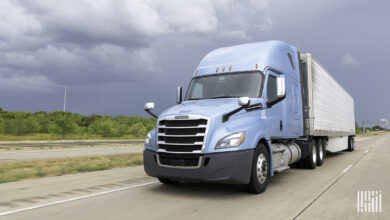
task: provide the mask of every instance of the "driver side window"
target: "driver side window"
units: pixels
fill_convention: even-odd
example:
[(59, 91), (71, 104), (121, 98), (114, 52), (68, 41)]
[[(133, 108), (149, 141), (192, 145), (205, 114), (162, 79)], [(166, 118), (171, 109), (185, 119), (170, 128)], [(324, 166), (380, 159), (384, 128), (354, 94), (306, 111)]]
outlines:
[(277, 99), (277, 80), (275, 76), (271, 75), (269, 75), (267, 85), (267, 97), (268, 101), (272, 102), (273, 101)]

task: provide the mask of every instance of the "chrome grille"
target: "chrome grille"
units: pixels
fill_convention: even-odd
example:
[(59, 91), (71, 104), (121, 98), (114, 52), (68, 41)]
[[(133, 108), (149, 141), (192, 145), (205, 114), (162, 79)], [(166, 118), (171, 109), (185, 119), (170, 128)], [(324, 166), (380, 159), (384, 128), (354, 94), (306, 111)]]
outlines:
[(163, 118), (158, 122), (158, 148), (159, 152), (165, 152), (188, 153), (201, 153), (204, 147), (207, 131), (209, 119), (203, 116), (197, 116), (193, 115), (185, 116), (182, 115), (178, 116), (171, 116)]

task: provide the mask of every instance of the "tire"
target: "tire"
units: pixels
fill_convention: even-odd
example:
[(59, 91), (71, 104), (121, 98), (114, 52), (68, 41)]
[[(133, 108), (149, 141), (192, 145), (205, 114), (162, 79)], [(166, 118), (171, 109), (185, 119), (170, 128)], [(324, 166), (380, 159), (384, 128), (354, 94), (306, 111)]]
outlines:
[(352, 152), (353, 150), (354, 152), (355, 146), (355, 141), (353, 136), (349, 136), (351, 137), (348, 137), (348, 151)]
[(308, 169), (315, 169), (317, 165), (317, 148), (316, 143), (313, 139), (311, 145), (310, 143), (309, 151), (309, 155), (305, 158), (303, 164), (304, 162), (304, 167)]
[(325, 146), (323, 139), (319, 139), (316, 141), (317, 149), (317, 166), (322, 166), (323, 163), (326, 155), (326, 151)]
[(177, 181), (176, 181), (166, 178), (158, 178), (159, 181), (164, 184), (169, 185), (175, 184), (179, 182)]
[(268, 152), (265, 145), (263, 144), (259, 144), (255, 151), (254, 156), (252, 163), (251, 174), (250, 183), (245, 185), (246, 190), (251, 193), (258, 194), (262, 193), (266, 190), (268, 183), (270, 175), (270, 165)]

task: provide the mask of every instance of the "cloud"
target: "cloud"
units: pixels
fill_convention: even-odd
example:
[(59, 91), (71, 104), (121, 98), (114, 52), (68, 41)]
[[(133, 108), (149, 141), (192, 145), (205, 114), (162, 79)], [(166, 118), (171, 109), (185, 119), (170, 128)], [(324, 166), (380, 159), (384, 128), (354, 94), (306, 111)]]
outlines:
[(9, 95), (7, 91), (14, 90), (33, 92), (45, 92), (45, 93), (53, 91), (53, 89), (60, 87), (54, 83), (50, 81), (46, 77), (42, 76), (30, 76), (30, 77), (14, 75), (8, 76), (1, 74), (0, 75), (0, 90), (4, 93)]
[[(145, 82), (158, 77), (161, 72), (160, 59), (153, 44), (163, 38), (202, 39), (211, 43), (215, 41), (228, 40), (243, 42), (248, 41), (252, 38), (249, 33), (258, 21), (263, 21), (259, 26), (261, 31), (268, 32), (272, 30), (272, 19), (263, 15), (271, 7), (269, 0), (256, 1), (252, 0), (201, 0), (197, 1), (173, 0), (166, 1), (154, 0), (118, 0), (114, 1), (106, 0), (97, 1), (93, 0), (65, 1), (47, 0), (35, 1), (5, 0), (0, 2), (0, 7), (3, 11), (0, 15), (0, 68), (3, 75), (24, 79), (32, 77), (41, 77), (43, 82), (61, 85), (83, 85), (100, 84), (114, 82)], [(194, 44), (200, 41), (190, 40), (186, 42)]]
[(346, 65), (353, 66), (358, 66), (359, 64), (359, 63), (351, 54), (347, 53), (343, 55), (341, 59), (341, 63)]
[(273, 24), (273, 22), (271, 18), (269, 17), (267, 17), (262, 24), (258, 25), (259, 29), (263, 32), (270, 32), (272, 28)]

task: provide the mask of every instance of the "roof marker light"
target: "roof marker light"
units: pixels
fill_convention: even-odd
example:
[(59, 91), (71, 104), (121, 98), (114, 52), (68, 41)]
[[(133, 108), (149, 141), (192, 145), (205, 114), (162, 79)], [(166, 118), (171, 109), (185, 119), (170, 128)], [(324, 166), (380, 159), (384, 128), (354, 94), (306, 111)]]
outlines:
[(229, 69), (230, 72), (232, 68), (232, 67), (230, 64)]
[(216, 69), (216, 72), (218, 72), (219, 68), (218, 66)]
[(225, 65), (222, 69), (222, 72), (226, 71), (225, 70)]
[(196, 70), (195, 75), (198, 75), (199, 71), (200, 70)]
[(256, 64), (256, 69), (258, 69), (258, 64)]

